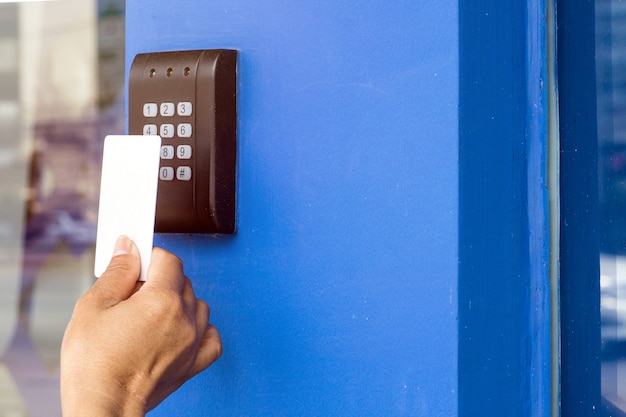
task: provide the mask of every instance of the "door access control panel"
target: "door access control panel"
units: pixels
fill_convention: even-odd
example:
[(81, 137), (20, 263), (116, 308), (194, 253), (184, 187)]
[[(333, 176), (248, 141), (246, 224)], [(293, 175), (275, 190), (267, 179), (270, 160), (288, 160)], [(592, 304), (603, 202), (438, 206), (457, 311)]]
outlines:
[(221, 233), (230, 234), (235, 232), (236, 205), (235, 201), (237, 103), (236, 97), (237, 79), (237, 51), (220, 49), (149, 53), (137, 55), (132, 64), (129, 77), (129, 135), (158, 135), (162, 138), (155, 220), (155, 232), (172, 233)]

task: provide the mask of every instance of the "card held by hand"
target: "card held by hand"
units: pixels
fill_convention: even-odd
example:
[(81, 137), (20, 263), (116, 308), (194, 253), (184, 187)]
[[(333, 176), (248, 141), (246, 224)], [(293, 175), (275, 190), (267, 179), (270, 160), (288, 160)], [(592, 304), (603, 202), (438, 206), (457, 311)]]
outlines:
[(97, 230), (94, 275), (99, 278), (107, 267), (111, 259), (115, 243), (120, 235), (125, 235), (133, 241), (139, 250), (141, 262), (141, 271), (139, 280), (145, 280), (150, 262), (153, 243), (157, 188), (158, 187), (161, 140), (160, 136), (124, 135), (110, 135), (105, 138), (104, 146)]

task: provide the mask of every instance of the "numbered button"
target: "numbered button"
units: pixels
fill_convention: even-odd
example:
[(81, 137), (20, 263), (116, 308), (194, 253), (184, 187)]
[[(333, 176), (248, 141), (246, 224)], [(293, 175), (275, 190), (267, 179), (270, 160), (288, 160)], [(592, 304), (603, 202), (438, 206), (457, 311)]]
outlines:
[(192, 133), (192, 125), (189, 123), (182, 123), (178, 125), (177, 130), (177, 135), (182, 138), (186, 138), (191, 137)]
[(185, 166), (181, 166), (177, 168), (176, 175), (177, 179), (183, 181), (187, 181), (191, 180), (191, 167)]
[(177, 147), (177, 157), (180, 159), (190, 159), (192, 155), (192, 149), (190, 145), (181, 145)]
[(157, 125), (155, 124), (145, 124), (143, 128), (143, 135), (156, 135), (158, 134)]
[(181, 116), (190, 116), (192, 113), (192, 103), (190, 102), (179, 102), (177, 106), (178, 115)]
[(163, 138), (174, 138), (175, 128), (173, 124), (164, 124), (160, 126), (160, 136)]
[(175, 114), (175, 110), (174, 103), (167, 102), (160, 104), (160, 112), (161, 116), (168, 117), (174, 116)]
[(157, 104), (155, 103), (145, 103), (143, 107), (143, 113), (144, 117), (155, 117), (158, 115), (157, 108)]
[(161, 146), (161, 159), (173, 159), (174, 157), (174, 147), (170, 145), (164, 145), (166, 146)]
[(161, 167), (159, 171), (159, 177), (161, 180), (168, 181), (172, 181), (174, 178), (174, 169), (171, 167)]

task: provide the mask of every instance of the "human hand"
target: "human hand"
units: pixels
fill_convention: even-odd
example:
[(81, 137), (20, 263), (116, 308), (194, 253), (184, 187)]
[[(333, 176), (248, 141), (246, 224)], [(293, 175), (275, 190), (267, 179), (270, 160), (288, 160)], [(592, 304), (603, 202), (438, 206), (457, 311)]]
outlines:
[(143, 416), (190, 378), (205, 369), (221, 356), (222, 347), (219, 334), (216, 328), (209, 324), (209, 307), (204, 301), (196, 299), (189, 279), (184, 276), (180, 259), (160, 248), (153, 249), (151, 262), (145, 283), (137, 282), (140, 269), (138, 249), (128, 238), (122, 237), (116, 243), (113, 257), (107, 269), (88, 292), (79, 299), (65, 333), (61, 350), (61, 400), (64, 417), (83, 416)]

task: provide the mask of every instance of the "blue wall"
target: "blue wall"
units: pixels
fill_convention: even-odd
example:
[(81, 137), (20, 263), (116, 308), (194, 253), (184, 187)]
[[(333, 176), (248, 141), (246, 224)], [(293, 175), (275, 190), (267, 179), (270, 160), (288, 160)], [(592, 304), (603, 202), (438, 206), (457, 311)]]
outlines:
[(230, 0), (226, 1), (131, 1), (127, 3), (127, 69), (136, 53), (179, 49), (232, 48), (240, 50), (239, 85), (238, 233), (231, 237), (159, 235), (155, 242), (180, 256), (198, 294), (212, 305), (212, 319), (222, 332), (225, 353), (218, 363), (183, 387), (151, 414), (155, 416), (245, 415), (250, 416), (338, 415), (451, 416), (457, 415), (457, 341), (458, 183), (458, 1), (389, 2), (384, 0), (295, 2)]

